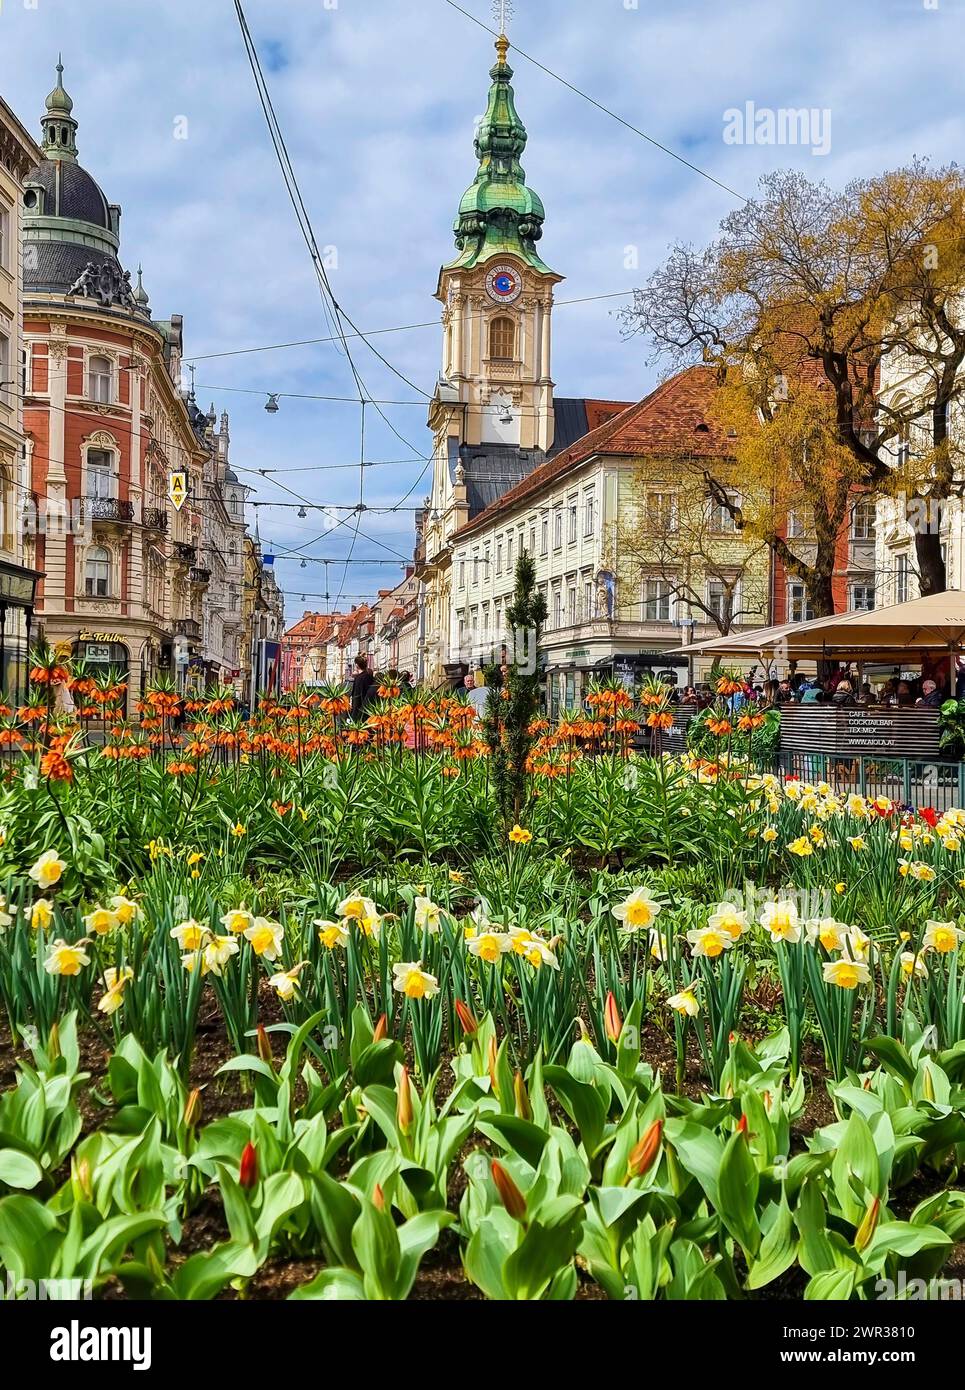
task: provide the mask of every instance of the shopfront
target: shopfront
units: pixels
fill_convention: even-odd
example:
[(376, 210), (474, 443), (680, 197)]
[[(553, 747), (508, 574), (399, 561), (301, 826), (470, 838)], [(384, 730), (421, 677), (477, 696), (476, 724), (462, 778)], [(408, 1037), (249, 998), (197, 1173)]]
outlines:
[(5, 562), (0, 562), (0, 690), (8, 702), (15, 703), (26, 698), (29, 681), (29, 652), (33, 634), (32, 628), (36, 583), (43, 576), (34, 571)]
[(128, 646), (123, 642), (119, 634), (106, 632), (81, 631), (72, 649), (74, 659), (83, 664), (84, 671), (95, 680), (102, 681), (109, 677), (128, 682), (130, 674), (130, 654)]

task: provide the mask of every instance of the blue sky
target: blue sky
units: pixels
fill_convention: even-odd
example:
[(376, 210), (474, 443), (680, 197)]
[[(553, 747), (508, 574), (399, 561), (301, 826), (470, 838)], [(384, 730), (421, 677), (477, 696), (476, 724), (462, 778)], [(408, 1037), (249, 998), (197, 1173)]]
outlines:
[[(268, 143), (231, 0), (0, 0), (0, 92), (35, 133), (61, 48), (74, 103), (81, 160), (123, 210), (121, 260), (134, 271), (140, 261), (155, 315), (184, 314), (188, 357), (328, 335), (312, 270)], [(515, 0), (511, 37), (526, 52), (740, 194), (752, 194), (762, 172), (789, 164), (836, 184), (926, 155), (939, 164), (962, 158), (965, 141), (959, 65), (965, 42), (965, 0), (671, 0)], [(333, 291), (362, 330), (430, 323), (372, 339), (398, 370), (428, 393), (439, 371), (439, 304), (432, 298), (440, 265), (453, 254), (451, 226), (458, 200), (474, 174), (473, 125), (485, 105), (493, 40), (441, 0), (246, 0), (245, 8), (320, 244), (334, 249)], [(524, 165), (548, 212), (540, 254), (565, 278), (558, 300), (620, 294), (642, 282), (676, 240), (704, 243), (738, 201), (595, 108), (513, 52), (517, 106), (530, 134)], [(331, 344), (198, 361), (198, 398), (230, 412), (234, 467), (284, 469), (283, 483), (314, 503), (356, 502), (358, 485), (359, 456), (359, 408), (350, 404), (286, 399), (276, 416), (262, 410), (267, 392), (353, 396), (349, 365)], [(643, 342), (621, 335), (617, 298), (560, 306), (555, 313), (554, 376), (560, 394), (636, 399), (657, 379)], [(423, 401), (360, 345), (354, 356), (372, 396), (416, 403), (383, 407), (402, 441), (369, 409), (364, 457), (389, 463), (366, 470), (366, 505), (418, 504), (426, 490), (419, 458), (430, 450)], [(412, 546), (412, 512), (366, 516), (353, 554), (367, 565), (328, 565), (329, 591), (342, 605), (396, 582)], [(725, 144), (725, 111), (804, 108), (830, 113), (830, 150), (822, 156), (801, 145)], [(277, 551), (344, 559), (351, 541), (348, 525), (317, 539), (339, 516), (259, 506), (261, 534)], [(324, 603), (325, 565), (278, 558), (289, 622)], [(245, 471), (258, 503), (296, 499)], [(489, 0), (461, 0), (465, 8), (490, 25)]]

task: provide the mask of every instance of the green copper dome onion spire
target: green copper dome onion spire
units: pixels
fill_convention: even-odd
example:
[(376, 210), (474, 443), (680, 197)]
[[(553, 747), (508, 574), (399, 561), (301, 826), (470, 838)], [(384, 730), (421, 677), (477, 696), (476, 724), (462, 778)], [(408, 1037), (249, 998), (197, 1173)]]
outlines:
[(540, 197), (526, 185), (525, 173), (520, 162), (527, 140), (526, 130), (516, 111), (511, 80), (514, 72), (506, 60), (510, 41), (502, 34), (496, 41), (497, 61), (490, 73), (492, 80), (486, 112), (477, 132), (474, 149), (480, 165), (473, 183), (462, 198), (454, 227), (458, 255), (446, 268), (470, 268), (501, 255), (515, 255), (540, 272), (551, 273), (536, 251), (535, 243), (540, 239), (545, 213)]

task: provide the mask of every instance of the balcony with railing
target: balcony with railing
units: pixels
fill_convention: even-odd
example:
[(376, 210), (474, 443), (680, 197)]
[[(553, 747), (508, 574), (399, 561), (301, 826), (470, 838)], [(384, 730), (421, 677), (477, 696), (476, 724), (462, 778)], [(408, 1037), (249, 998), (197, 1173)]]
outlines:
[(89, 497), (82, 500), (84, 520), (121, 524), (130, 524), (134, 518), (134, 507), (132, 502), (110, 497)]
[(182, 636), (191, 640), (200, 640), (202, 633), (201, 625), (197, 620), (190, 618), (176, 619), (174, 625), (174, 632), (175, 636)]
[(211, 576), (211, 570), (205, 567), (195, 566), (190, 569), (190, 579), (193, 584), (200, 585), (206, 585), (210, 582)]
[(196, 563), (197, 557), (197, 547), (191, 544), (182, 542), (176, 542), (174, 546), (174, 554), (176, 561), (186, 566), (192, 566)]
[(167, 509), (163, 507), (146, 507), (143, 511), (143, 524), (145, 528), (160, 534), (165, 534), (168, 529), (169, 519)]

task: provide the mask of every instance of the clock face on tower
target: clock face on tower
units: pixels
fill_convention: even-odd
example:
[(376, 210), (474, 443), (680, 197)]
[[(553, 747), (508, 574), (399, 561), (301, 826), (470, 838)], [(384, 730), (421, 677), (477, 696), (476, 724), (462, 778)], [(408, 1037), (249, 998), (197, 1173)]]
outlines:
[(486, 289), (490, 298), (497, 303), (510, 304), (516, 301), (522, 292), (522, 282), (518, 273), (511, 265), (496, 265), (486, 276)]

